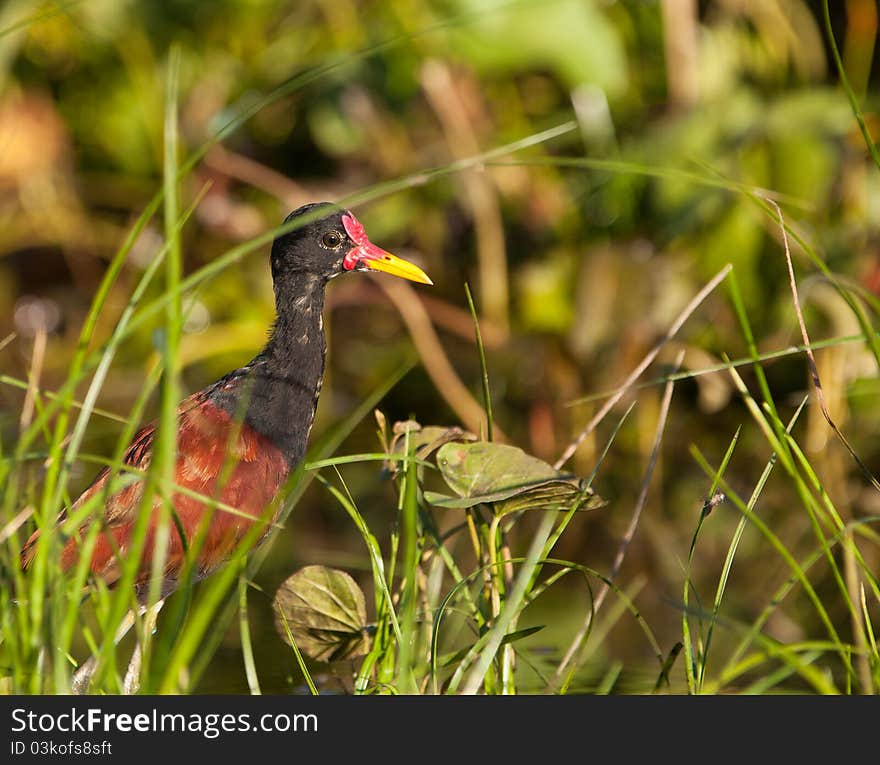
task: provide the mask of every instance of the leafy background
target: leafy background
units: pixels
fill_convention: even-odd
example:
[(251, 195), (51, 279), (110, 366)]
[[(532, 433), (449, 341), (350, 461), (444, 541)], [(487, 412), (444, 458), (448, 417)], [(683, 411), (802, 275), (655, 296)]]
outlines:
[[(495, 422), (508, 441), (551, 463), (659, 339), (688, 300), (727, 263), (733, 264), (760, 353), (783, 351), (800, 342), (778, 223), (737, 186), (772, 190), (789, 222), (847, 286), (873, 293), (879, 290), (880, 184), (830, 56), (820, 3), (801, 0), (532, 0), (278, 1), (274, 0), (11, 2), (0, 7), (0, 328), (0, 432), (4, 443), (15, 442), (37, 336), (47, 333), (38, 384), (51, 392), (63, 382), (80, 328), (106, 264), (161, 183), (165, 66), (172, 43), (181, 50), (181, 142), (193, 151), (237, 114), (287, 82), (286, 91), (209, 150), (183, 184), (184, 206), (204, 194), (182, 236), (187, 273), (270, 228), (301, 202), (344, 197), (402, 177), (401, 187), (355, 208), (374, 241), (424, 266), (436, 287), (413, 292), (370, 277), (340, 280), (330, 290), (326, 319), (331, 352), (314, 434), (322, 433), (416, 350), (420, 362), (380, 404), (387, 419), (479, 428), (472, 406), (479, 396), (481, 371), (463, 284), (472, 286), (486, 348)], [(593, 483), (609, 505), (578, 516), (556, 548), (559, 556), (608, 572), (636, 501), (650, 451), (665, 378), (678, 351), (686, 353), (646, 507), (618, 578), (666, 649), (681, 637), (681, 593), (688, 550), (710, 482), (689, 451), (693, 443), (717, 466), (738, 426), (744, 428), (725, 477), (747, 496), (771, 453), (724, 371), (700, 373), (749, 353), (727, 291), (718, 289), (707, 299), (614, 412), (636, 402)], [(322, 488), (315, 483), (275, 543), (257, 582), (265, 594), (251, 605), (252, 635), (264, 690), (283, 690), (299, 683), (297, 666), (274, 630), (270, 599), (282, 578), (311, 562), (343, 568), (368, 587), (368, 562), (357, 530)], [(877, 366), (849, 309), (797, 246), (794, 262), (811, 339), (832, 341), (816, 355), (829, 409), (868, 468), (880, 469)], [(218, 274), (193, 294), (181, 349), (184, 386), (193, 391), (252, 357), (274, 315), (265, 247)], [(794, 432), (846, 520), (878, 513), (880, 502), (811, 402)], [(874, 126), (876, 6), (869, 0), (831, 2), (831, 21), (853, 89)], [(789, 572), (759, 534), (746, 530), (723, 609), (726, 620), (750, 622)], [(98, 404), (124, 418), (157, 359), (155, 327), (144, 326), (120, 351)], [(547, 625), (530, 642), (557, 651), (578, 628), (588, 596), (582, 584), (558, 586), (530, 611), (529, 623)], [(706, 521), (690, 572), (695, 595), (710, 601), (739, 512), (723, 504)], [(633, 620), (623, 618), (606, 635), (592, 658), (597, 667), (619, 660), (633, 689), (657, 676), (650, 649)], [(344, 468), (345, 481), (380, 540), (394, 519), (395, 495), (374, 462)], [(792, 505), (792, 487), (773, 475), (760, 500), (760, 514), (793, 551), (812, 550), (808, 522)], [(105, 339), (164, 235), (158, 220), (138, 240), (101, 318), (98, 340)], [(784, 420), (810, 390), (804, 356), (788, 352), (763, 364)], [(573, 129), (539, 145), (455, 172), (419, 174), (570, 122)], [(246, 690), (235, 629), (231, 631), (201, 690)], [(784, 642), (809, 636), (815, 619), (796, 598), (771, 616), (765, 633)], [(580, 446), (571, 463), (575, 473), (589, 475), (613, 427), (614, 415)], [(111, 454), (121, 422), (96, 415), (90, 423), (85, 451)], [(369, 419), (345, 442), (342, 451), (375, 451), (375, 429)], [(81, 488), (91, 480), (94, 466), (75, 466)], [(518, 530), (520, 546), (528, 541), (529, 519)]]

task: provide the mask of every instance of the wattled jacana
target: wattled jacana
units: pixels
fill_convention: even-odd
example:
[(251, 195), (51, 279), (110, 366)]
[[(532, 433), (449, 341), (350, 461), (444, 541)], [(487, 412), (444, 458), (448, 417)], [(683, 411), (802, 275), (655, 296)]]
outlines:
[[(303, 459), (322, 383), (326, 352), (322, 313), (327, 282), (348, 271), (380, 270), (418, 283), (433, 283), (420, 268), (381, 249), (368, 240), (363, 227), (351, 212), (326, 202), (299, 207), (285, 221), (302, 220), (302, 225), (275, 240), (270, 253), (277, 315), (268, 342), (252, 361), (185, 399), (179, 406), (175, 483), (188, 493), (175, 492), (170, 501), (177, 518), (170, 528), (161, 598), (176, 589), (188, 545), (208, 512), (207, 532), (197, 557), (195, 576), (202, 579), (227, 560), (253, 523), (270, 506), (292, 469)], [(89, 561), (91, 573), (111, 586), (120, 576), (121, 560), (126, 556), (143, 499), (144, 481), (137, 481), (107, 497), (102, 515), (92, 521), (103, 524)], [(158, 496), (151, 505), (147, 534), (136, 582), (138, 598), (143, 605), (147, 594), (160, 508)], [(157, 423), (151, 423), (138, 432), (124, 454), (123, 462), (142, 471), (149, 467)], [(65, 542), (59, 561), (66, 571), (77, 562), (88, 523)], [(105, 490), (111, 471), (106, 467), (71, 506), (73, 512), (92, 496)], [(36, 531), (20, 553), (25, 568), (34, 557), (40, 531)], [(212, 498), (237, 510), (237, 514), (210, 509), (198, 496)]]

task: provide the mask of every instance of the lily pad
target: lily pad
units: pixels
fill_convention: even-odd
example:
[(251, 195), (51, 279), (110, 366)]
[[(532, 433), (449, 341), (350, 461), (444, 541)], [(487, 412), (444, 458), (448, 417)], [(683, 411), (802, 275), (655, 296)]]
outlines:
[(276, 629), (284, 641), (290, 643), (291, 636), (302, 653), (319, 661), (327, 662), (356, 657), (367, 653), (369, 645), (364, 594), (357, 584), (347, 572), (316, 565), (301, 568), (281, 584), (273, 601)]
[(453, 508), (468, 508), (480, 504), (490, 504), (498, 515), (528, 510), (566, 510), (576, 503), (579, 509), (594, 509), (606, 503), (588, 488), (583, 480), (573, 475), (560, 472), (547, 463), (513, 446), (488, 442), (470, 443), (447, 443), (437, 451), (437, 465), (446, 483), (457, 496), (449, 496), (434, 492), (425, 492), (425, 500), (438, 507)]

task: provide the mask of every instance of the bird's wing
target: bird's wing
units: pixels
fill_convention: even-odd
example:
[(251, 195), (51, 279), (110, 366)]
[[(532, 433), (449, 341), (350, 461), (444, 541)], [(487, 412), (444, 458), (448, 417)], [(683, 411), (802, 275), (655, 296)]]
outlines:
[[(173, 493), (172, 502), (176, 516), (172, 525), (166, 553), (166, 573), (173, 578), (181, 568), (189, 541), (196, 537), (207, 512), (211, 513), (208, 533), (198, 557), (199, 573), (206, 573), (221, 563), (271, 502), (287, 475), (288, 465), (281, 452), (264, 437), (245, 424), (236, 421), (210, 401), (210, 394), (216, 385), (237, 385), (240, 378), (228, 377), (184, 400), (178, 409), (177, 457), (174, 469), (175, 484), (183, 490)], [(121, 574), (120, 562), (129, 548), (137, 519), (143, 504), (144, 480), (137, 480), (105, 498), (102, 510), (91, 516), (101, 518), (103, 531), (97, 537), (91, 556), (90, 570), (109, 584), (115, 582)], [(124, 454), (123, 463), (141, 472), (150, 468), (157, 423), (151, 423), (138, 432)], [(149, 576), (151, 555), (160, 516), (158, 496), (153, 498), (138, 580), (145, 581)], [(111, 469), (105, 468), (71, 506), (69, 515), (73, 515), (96, 495), (108, 493)], [(63, 570), (71, 568), (78, 560), (83, 538), (92, 521), (88, 520), (65, 542), (60, 561)], [(22, 564), (26, 567), (33, 558), (39, 534), (37, 530), (28, 541), (22, 553)], [(213, 498), (236, 509), (236, 513), (210, 509), (204, 498)]]
[[(108, 526), (118, 525), (126, 522), (129, 513), (139, 507), (143, 494), (143, 482), (136, 481), (108, 498), (103, 515), (103, 521)], [(158, 422), (152, 421), (137, 432), (123, 454), (122, 463), (144, 472), (149, 468), (152, 458), (152, 450)], [(70, 515), (75, 515), (77, 510), (85, 505), (92, 497), (105, 491), (111, 476), (111, 466), (106, 466), (100, 470), (92, 482), (71, 505), (60, 512), (55, 521), (55, 528), (59, 527)], [(28, 568), (36, 552), (36, 546), (41, 534), (38, 528), (30, 536), (21, 550), (20, 557), (22, 568)], [(186, 398), (179, 406), (178, 413), (180, 417), (185, 417), (189, 411), (203, 401), (207, 395), (207, 391), (200, 391)], [(69, 543), (62, 554), (62, 567), (67, 568), (72, 562), (67, 555)]]

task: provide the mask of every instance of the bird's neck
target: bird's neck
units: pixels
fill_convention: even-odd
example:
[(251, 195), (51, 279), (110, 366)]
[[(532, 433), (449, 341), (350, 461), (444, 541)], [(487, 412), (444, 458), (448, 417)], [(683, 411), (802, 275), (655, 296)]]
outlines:
[(276, 305), (276, 319), (269, 341), (253, 361), (239, 371), (239, 384), (230, 386), (228, 400), (220, 404), (234, 416), (243, 417), (245, 423), (269, 439), (285, 456), (292, 467), (304, 457), (323, 377), (326, 349), (322, 315), (326, 282), (310, 274), (291, 274), (275, 279)]

